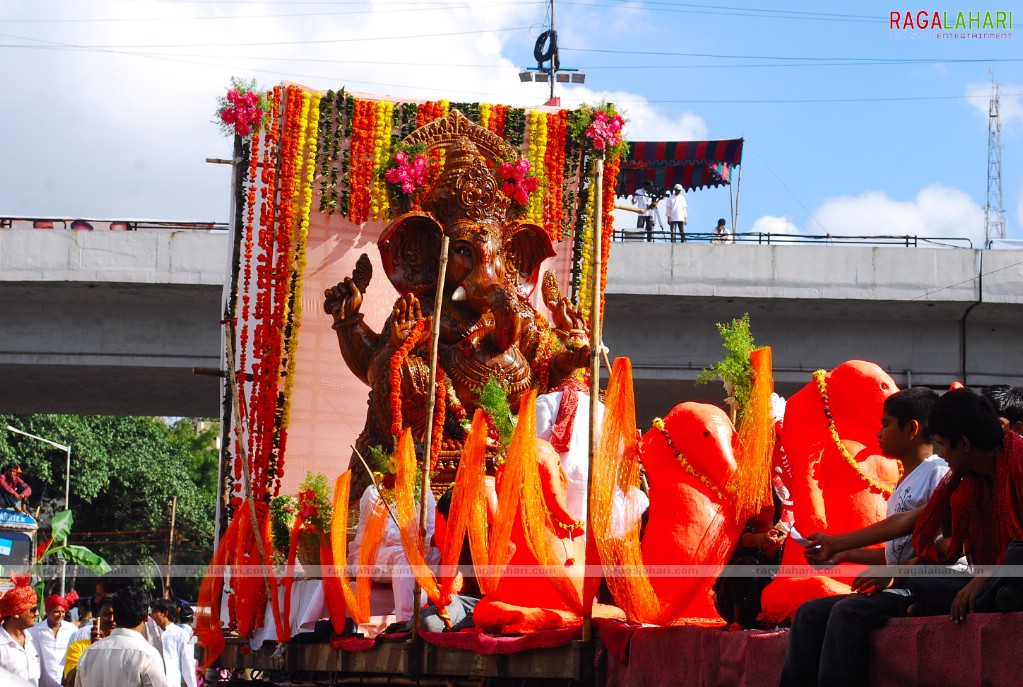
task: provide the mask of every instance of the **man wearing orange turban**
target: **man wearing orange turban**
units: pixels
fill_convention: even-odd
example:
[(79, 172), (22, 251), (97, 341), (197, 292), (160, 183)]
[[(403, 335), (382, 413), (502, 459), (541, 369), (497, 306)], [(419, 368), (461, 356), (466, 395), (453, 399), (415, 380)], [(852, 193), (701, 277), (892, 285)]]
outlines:
[(28, 575), (12, 576), (15, 586), (0, 598), (0, 616), (4, 617), (0, 630), (0, 666), (36, 685), (40, 676), (40, 662), (36, 648), (26, 630), (34, 625), (38, 614), (38, 597), (29, 585), (31, 579)]
[(63, 675), (63, 660), (69, 644), (77, 629), (74, 624), (64, 619), (65, 615), (79, 596), (73, 591), (65, 597), (54, 593), (45, 599), (44, 603), (46, 618), (27, 631), (35, 645), (40, 659), (41, 668), (40, 687), (60, 687)]

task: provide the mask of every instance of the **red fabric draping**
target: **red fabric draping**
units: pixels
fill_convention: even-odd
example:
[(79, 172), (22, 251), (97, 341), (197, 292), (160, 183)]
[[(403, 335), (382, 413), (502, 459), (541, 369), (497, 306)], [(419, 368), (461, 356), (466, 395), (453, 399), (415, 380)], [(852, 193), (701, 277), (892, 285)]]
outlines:
[(581, 627), (576, 627), (534, 632), (520, 636), (496, 636), (470, 631), (444, 633), (419, 630), (419, 634), (427, 643), (442, 648), (472, 651), (481, 655), (511, 654), (529, 650), (546, 649), (562, 646), (581, 638)]
[[(1023, 539), (1023, 506), (1018, 497), (1023, 489), (1023, 437), (1008, 431), (997, 454), (997, 471), (994, 483), (970, 471), (958, 476), (949, 473), (939, 484), (920, 517), (913, 534), (913, 547), (924, 559), (947, 563), (959, 558), (964, 551), (971, 563), (980, 565), (1000, 563), (1010, 541)], [(940, 555), (933, 541), (950, 511), (952, 518), (951, 544), (945, 557)]]

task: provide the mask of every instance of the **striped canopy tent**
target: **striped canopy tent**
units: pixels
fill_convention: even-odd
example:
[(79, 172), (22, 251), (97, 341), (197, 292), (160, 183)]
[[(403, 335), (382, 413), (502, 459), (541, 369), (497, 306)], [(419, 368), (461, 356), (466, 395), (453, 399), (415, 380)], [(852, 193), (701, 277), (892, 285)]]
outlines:
[(740, 165), (744, 138), (727, 140), (664, 142), (629, 142), (630, 150), (621, 165), (616, 191), (619, 196), (629, 195), (648, 180), (652, 181), (655, 187), (669, 189), (680, 183), (686, 191), (731, 184), (732, 169)]

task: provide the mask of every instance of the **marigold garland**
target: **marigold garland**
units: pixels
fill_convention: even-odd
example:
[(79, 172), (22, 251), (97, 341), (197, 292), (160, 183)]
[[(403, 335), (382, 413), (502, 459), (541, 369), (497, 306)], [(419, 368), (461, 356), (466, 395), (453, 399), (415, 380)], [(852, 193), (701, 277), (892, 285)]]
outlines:
[(356, 98), (351, 137), (351, 146), (349, 184), (351, 192), (348, 219), (356, 224), (363, 224), (369, 219), (371, 208), (371, 188), (374, 178), (373, 174), (375, 158), (374, 139), (376, 132), (376, 105), (371, 101)]
[(657, 417), (653, 420), (652, 424), (662, 435), (670, 448), (674, 454), (676, 459), (683, 468), (685, 472), (695, 478), (716, 496), (719, 502), (724, 502), (724, 493), (704, 475), (696, 470), (686, 459), (674, 442), (666, 428), (662, 418)]
[(543, 208), (547, 185), (545, 177), (545, 166), (547, 146), (547, 115), (543, 112), (534, 110), (529, 112), (529, 130), (528, 157), (533, 175), (537, 180), (541, 193), (533, 194), (528, 203), (525, 217), (528, 222), (542, 225), (543, 219)]
[(373, 163), (371, 189), (371, 215), (373, 219), (380, 219), (389, 218), (391, 209), (388, 191), (383, 176), (383, 171), (390, 157), (392, 124), (394, 109), (393, 103), (389, 101), (377, 101), (375, 109), (375, 127), (373, 143)]
[[(867, 485), (869, 489), (881, 494), (887, 499), (893, 494), (893, 489), (864, 473), (860, 466), (841, 440), (829, 404), (829, 398), (827, 392), (826, 371), (822, 369), (813, 372), (812, 377), (820, 393), (824, 408), (824, 414), (827, 420), (829, 432), (832, 441), (845, 461)], [(904, 465), (898, 460), (899, 480), (904, 476)]]
[(392, 435), (396, 440), (400, 435), (403, 427), (402, 414), (401, 382), (402, 378), (402, 366), (411, 352), (420, 344), (426, 330), (427, 322), (425, 318), (417, 321), (401, 345), (390, 358), (390, 407), (392, 418), (392, 424), (391, 431)]
[(543, 195), (543, 227), (553, 243), (561, 240), (563, 230), (562, 225), (564, 213), (563, 201), (564, 193), (565, 137), (565, 123), (566, 111), (547, 114), (547, 124), (548, 142), (545, 153), (546, 191)]
[(292, 396), (296, 373), (298, 340), (303, 314), (302, 306), (303, 276), (306, 264), (306, 249), (318, 150), (321, 94), (315, 93), (310, 97), (308, 93), (303, 93), (303, 113), (308, 112), (309, 119), (308, 123), (307, 140), (308, 150), (303, 181), (299, 228), (295, 251), (295, 264), (292, 276), (289, 300), (291, 307), (291, 319), (288, 329), (290, 335), (286, 343), (287, 355), (287, 370), (284, 381), (284, 405), (281, 425), (277, 472), (278, 481), (275, 485), (274, 494), (278, 496), (285, 457)]

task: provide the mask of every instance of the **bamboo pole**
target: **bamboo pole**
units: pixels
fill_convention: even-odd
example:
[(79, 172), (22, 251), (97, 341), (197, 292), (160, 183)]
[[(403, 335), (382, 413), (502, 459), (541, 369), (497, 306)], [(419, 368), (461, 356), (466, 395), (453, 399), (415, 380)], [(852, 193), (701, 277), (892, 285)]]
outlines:
[[(601, 287), (600, 280), (602, 256), (603, 159), (597, 159), (595, 167), (595, 182), (597, 190), (592, 252), (592, 271), (594, 282), (591, 290), (592, 296), (590, 315), (590, 407), (588, 452), (586, 530), (588, 536), (592, 536), (591, 510), (589, 504), (593, 480), (593, 467), (595, 460), (599, 403), (600, 379), (602, 314), (601, 309)], [(582, 641), (592, 641), (592, 607), (583, 616)], [(584, 569), (589, 572), (592, 562), (588, 559), (591, 547), (587, 545), (584, 555)]]
[[(428, 402), (427, 411), (422, 472), (419, 529), (419, 535), (424, 544), (424, 552), (429, 542), (426, 542), (427, 506), (426, 495), (430, 487), (430, 459), (432, 454), (433, 424), (436, 408), (436, 396), (439, 336), (444, 287), (448, 257), (449, 237), (443, 234), (441, 242), (438, 273), (432, 320), (429, 369)], [(412, 629), (414, 634), (418, 631), (420, 620), (420, 586), (417, 582), (414, 586)]]

